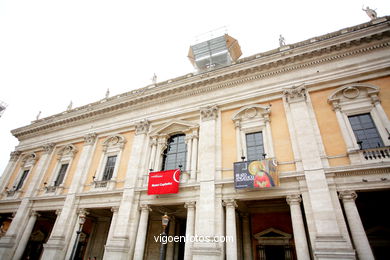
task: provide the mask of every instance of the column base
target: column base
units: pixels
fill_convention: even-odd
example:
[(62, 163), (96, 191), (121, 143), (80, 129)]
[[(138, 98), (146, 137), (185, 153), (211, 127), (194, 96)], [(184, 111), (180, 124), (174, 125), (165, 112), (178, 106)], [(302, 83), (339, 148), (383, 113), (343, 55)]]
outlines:
[(129, 259), (129, 247), (127, 246), (128, 242), (128, 237), (116, 237), (114, 236), (110, 242), (105, 247), (105, 249), (103, 259), (112, 259), (125, 260)]
[(216, 243), (212, 242), (194, 242), (191, 248), (192, 258), (192, 260), (199, 260), (220, 259), (222, 254), (222, 249), (220, 245)]
[(336, 235), (324, 235), (322, 236), (317, 236), (315, 240), (315, 247), (314, 251), (315, 259), (321, 260), (324, 259), (356, 259), (356, 252), (351, 246), (342, 236)]
[(65, 243), (64, 241), (65, 237), (63, 236), (53, 236), (55, 237), (51, 237), (47, 243), (43, 245), (44, 251), (43, 249), (42, 259), (60, 259), (64, 258), (65, 254)]

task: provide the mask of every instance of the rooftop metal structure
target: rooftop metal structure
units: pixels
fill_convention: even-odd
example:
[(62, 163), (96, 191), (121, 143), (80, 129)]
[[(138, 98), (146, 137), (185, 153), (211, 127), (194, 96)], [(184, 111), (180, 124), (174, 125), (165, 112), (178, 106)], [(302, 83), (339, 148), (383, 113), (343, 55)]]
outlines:
[(207, 71), (221, 67), (228, 66), (234, 62), (241, 56), (242, 52), (237, 40), (225, 33), (225, 34), (218, 36), (191, 46), (188, 55), (188, 57), (195, 68), (199, 72)]

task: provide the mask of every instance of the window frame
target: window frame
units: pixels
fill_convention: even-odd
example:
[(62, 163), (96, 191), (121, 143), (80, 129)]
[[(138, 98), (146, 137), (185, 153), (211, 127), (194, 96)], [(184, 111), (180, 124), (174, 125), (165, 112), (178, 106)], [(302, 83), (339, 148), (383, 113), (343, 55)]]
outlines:
[[(182, 137), (182, 142), (179, 141), (177, 144), (177, 149), (179, 149), (179, 145), (184, 143), (185, 151), (183, 152), (176, 151), (176, 153), (172, 153), (170, 154), (175, 154), (175, 164), (178, 163), (177, 158), (177, 157), (179, 153), (182, 154), (184, 153), (184, 161), (183, 161), (181, 169), (186, 169), (187, 158), (188, 154), (188, 149), (185, 138), (186, 138), (186, 134), (182, 133), (176, 133), (178, 134), (171, 135), (167, 140), (166, 146), (167, 146), (164, 151), (162, 157), (163, 155), (161, 169), (163, 171), (168, 170), (172, 170), (166, 168), (167, 158), (169, 154), (170, 144), (171, 143), (170, 140), (177, 137), (179, 138)], [(178, 165), (177, 168), (172, 168), (174, 169), (178, 169), (179, 167)]]

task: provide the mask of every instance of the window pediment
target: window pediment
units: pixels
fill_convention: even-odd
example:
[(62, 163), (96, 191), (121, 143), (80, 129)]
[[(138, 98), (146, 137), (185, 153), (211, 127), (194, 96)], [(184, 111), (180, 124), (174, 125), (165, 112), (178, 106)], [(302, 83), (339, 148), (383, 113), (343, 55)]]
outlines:
[(157, 128), (150, 133), (151, 136), (170, 135), (172, 135), (180, 133), (184, 133), (189, 131), (192, 129), (196, 129), (199, 127), (198, 124), (196, 124), (182, 120), (172, 120), (168, 122)]
[(74, 156), (78, 151), (76, 147), (72, 144), (68, 144), (60, 148), (57, 153), (57, 159), (71, 158), (75, 157)]
[(33, 166), (36, 162), (38, 158), (38, 156), (34, 153), (30, 153), (23, 155), (21, 161), (22, 159), (22, 163), (24, 167), (28, 167)]
[(330, 95), (328, 99), (328, 103), (332, 104), (336, 108), (341, 104), (351, 104), (363, 101), (364, 100), (370, 98), (374, 101), (377, 99), (377, 95), (379, 92), (379, 87), (370, 84), (356, 83), (348, 84), (337, 89)]
[(269, 115), (271, 111), (270, 106), (266, 106), (258, 104), (253, 104), (251, 105), (245, 106), (240, 109), (232, 115), (232, 120), (235, 121), (250, 121), (254, 119), (257, 120), (260, 118), (267, 120), (269, 119)]
[(123, 149), (125, 144), (126, 144), (126, 139), (121, 135), (118, 134), (109, 136), (104, 140), (103, 145), (103, 151), (106, 152), (109, 150), (119, 150)]

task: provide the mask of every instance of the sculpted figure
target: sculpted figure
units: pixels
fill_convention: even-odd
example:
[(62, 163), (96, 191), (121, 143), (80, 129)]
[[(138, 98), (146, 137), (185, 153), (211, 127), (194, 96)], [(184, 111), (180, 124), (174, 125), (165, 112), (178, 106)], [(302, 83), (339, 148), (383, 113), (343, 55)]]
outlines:
[(377, 18), (377, 14), (375, 10), (372, 9), (367, 6), (364, 10), (364, 8), (361, 9), (366, 12), (366, 14), (371, 18), (369, 19), (373, 20)]

